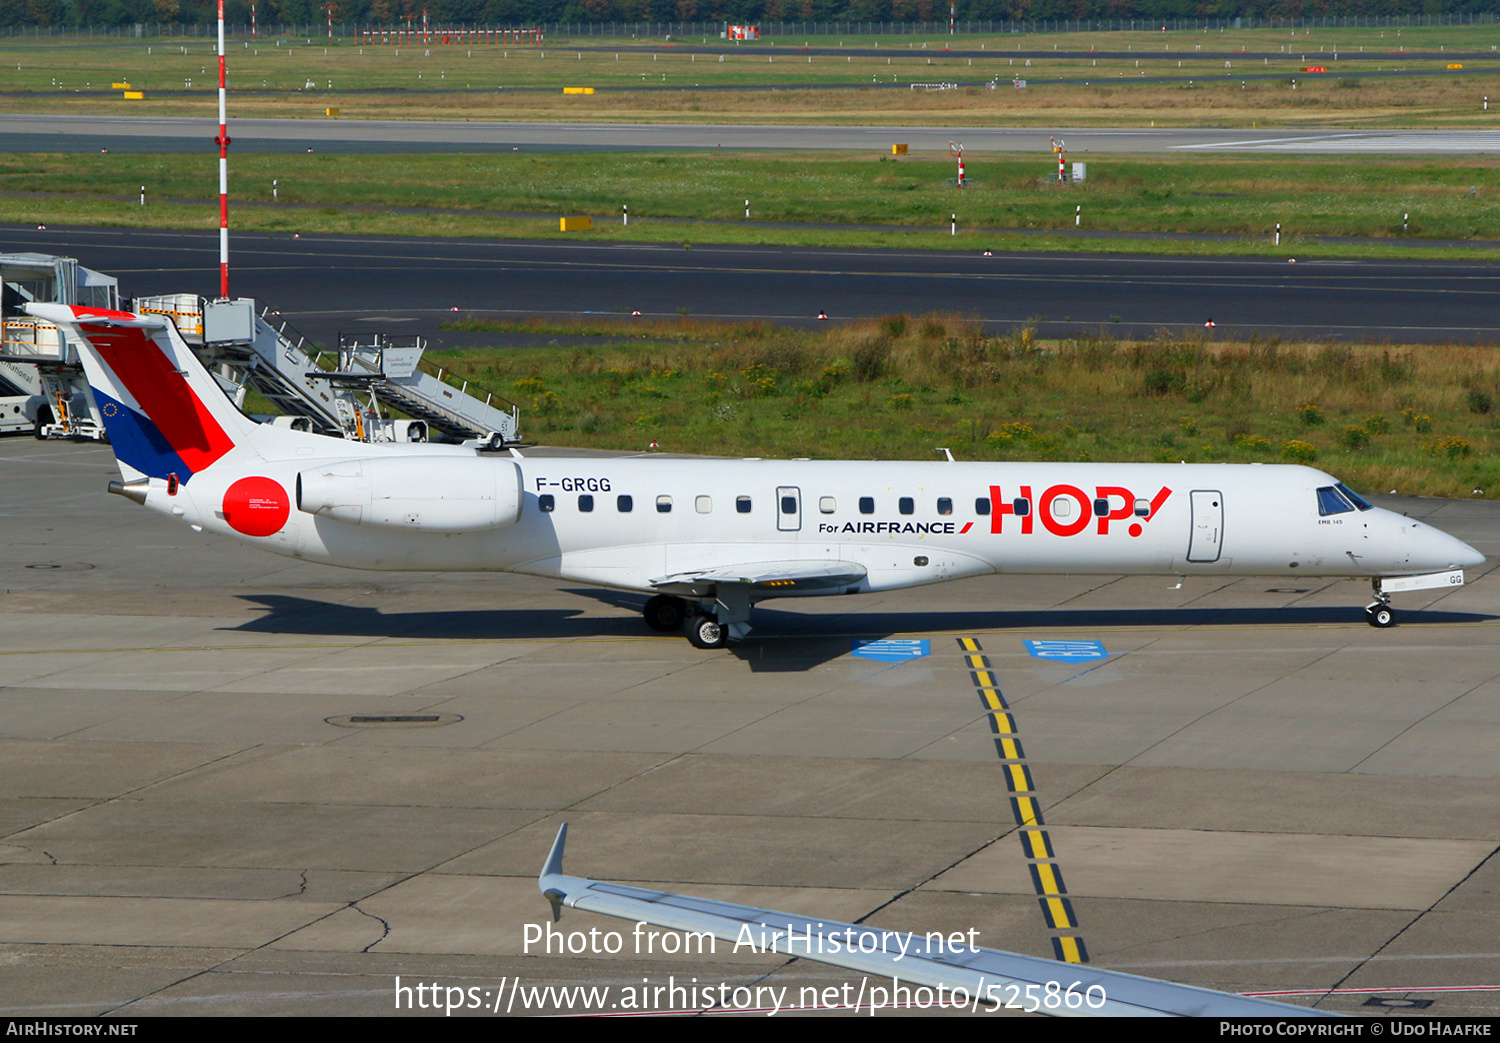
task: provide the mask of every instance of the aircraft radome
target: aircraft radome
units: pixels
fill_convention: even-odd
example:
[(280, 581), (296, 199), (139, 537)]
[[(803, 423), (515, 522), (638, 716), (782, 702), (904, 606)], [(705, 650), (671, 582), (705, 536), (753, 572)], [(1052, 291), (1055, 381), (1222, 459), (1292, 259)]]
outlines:
[(1458, 585), (1483, 556), (1466, 544), (1422, 522), (1370, 505), (1332, 476), (1305, 466), (1204, 464), (886, 462), (499, 457), (461, 446), (363, 444), (256, 423), (238, 412), (166, 319), (73, 306), (30, 304), (30, 313), (64, 327), (79, 349), (123, 476), (110, 489), (193, 526), (297, 558), (360, 569), (515, 572), (650, 594), (643, 613), (650, 627), (667, 632), (684, 624), (694, 646), (715, 647), (747, 635), (752, 604), (770, 598), (882, 591), (988, 574), (1246, 575), (1369, 578), (1375, 594), (1366, 616), (1373, 627), (1392, 625), (1391, 592)]

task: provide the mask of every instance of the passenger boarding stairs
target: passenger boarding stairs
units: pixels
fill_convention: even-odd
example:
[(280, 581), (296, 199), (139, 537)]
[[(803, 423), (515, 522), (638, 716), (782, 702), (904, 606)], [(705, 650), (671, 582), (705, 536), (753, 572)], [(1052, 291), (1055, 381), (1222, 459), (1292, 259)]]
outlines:
[(395, 339), (376, 335), (367, 344), (341, 337), (336, 370), (314, 373), (315, 377), (336, 386), (366, 390), (371, 398), (420, 420), (452, 440), (477, 439), (496, 448), (518, 442), (518, 409), (514, 404), (487, 391), (483, 400), (475, 396), (482, 390), (459, 378), (421, 359), (426, 346), (421, 337)]
[(0, 255), (0, 434), (29, 430), (41, 438), (105, 439), (105, 431), (81, 366), (76, 345), (53, 323), (28, 314), (25, 307), (28, 303), (78, 305), (106, 309), (119, 307), (118, 280), (82, 266), (73, 258), (25, 252)]
[[(271, 421), (362, 441), (425, 441), (433, 431), (447, 438), (496, 449), (519, 441), (518, 412), (512, 404), (489, 394), (481, 402), (465, 382), (460, 388), (444, 380), (443, 371), (421, 361), (422, 341), (398, 347), (378, 337), (369, 345), (341, 343), (337, 354), (321, 351), (272, 310), (258, 307), (252, 299), (206, 301), (193, 295), (169, 295), (134, 299), (136, 312), (170, 317), (231, 398), (243, 409), (247, 392), (253, 389), (282, 414)], [(397, 420), (386, 415), (383, 405), (413, 417), (413, 421)]]

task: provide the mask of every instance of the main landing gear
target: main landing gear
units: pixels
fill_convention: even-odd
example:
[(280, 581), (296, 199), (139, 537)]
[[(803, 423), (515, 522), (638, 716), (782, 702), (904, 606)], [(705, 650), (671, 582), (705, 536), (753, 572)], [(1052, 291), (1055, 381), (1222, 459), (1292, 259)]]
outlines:
[(1394, 621), (1393, 611), (1390, 606), (1389, 597), (1380, 597), (1365, 608), (1366, 620), (1370, 626), (1383, 629), (1392, 626)]
[(695, 647), (705, 649), (723, 648), (726, 644), (728, 635), (726, 627), (722, 626), (714, 616), (694, 616), (688, 622), (687, 640)]
[(643, 616), (648, 626), (659, 632), (672, 632), (680, 628), (687, 614), (687, 605), (682, 599), (665, 595), (656, 595), (649, 599), (643, 609)]
[(723, 648), (728, 640), (728, 627), (721, 624), (715, 614), (703, 612), (694, 605), (689, 615), (690, 606), (684, 599), (666, 595), (656, 595), (649, 599), (643, 609), (643, 616), (648, 626), (657, 631), (666, 633), (676, 631), (686, 623), (686, 631), (689, 642), (695, 647), (705, 649)]

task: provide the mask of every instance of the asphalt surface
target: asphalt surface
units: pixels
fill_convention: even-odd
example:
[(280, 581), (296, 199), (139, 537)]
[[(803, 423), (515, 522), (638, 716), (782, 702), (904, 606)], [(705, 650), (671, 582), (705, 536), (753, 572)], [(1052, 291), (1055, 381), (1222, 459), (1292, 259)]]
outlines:
[[(962, 141), (966, 152), (1021, 152), (1048, 155), (1052, 136), (1062, 136), (1073, 158), (1092, 152), (1158, 154), (1187, 149), (1239, 152), (1287, 152), (1410, 155), (1500, 153), (1500, 131), (1472, 130), (1202, 129), (910, 127), (746, 126), (667, 124), (512, 123), (479, 121), (389, 121), (329, 119), (240, 119), (231, 117), (232, 150), (258, 152), (417, 153), (434, 152), (692, 150), (717, 149), (889, 151), (893, 143), (907, 143), (913, 151), (948, 152), (949, 141)], [(38, 116), (0, 115), (0, 149), (7, 152), (116, 150), (150, 153), (214, 152), (218, 125), (213, 118)]]
[[(567, 910), (556, 929), (583, 933), (582, 952), (525, 944), (552, 920), (535, 878), (560, 822), (569, 821), (568, 872), (900, 931), (974, 932), (976, 944), (1048, 958), (1058, 937), (1075, 938), (1096, 966), (1368, 1017), (1498, 1014), (1500, 901), (1496, 577), (1485, 564), (1462, 586), (1396, 596), (1397, 626), (1379, 631), (1361, 621), (1368, 587), (1344, 581), (1190, 577), (988, 577), (857, 598), (795, 599), (758, 606), (751, 641), (710, 652), (644, 627), (638, 597), (523, 576), (361, 572), (296, 561), (202, 533), (103, 491), (116, 469), (107, 447), (0, 439), (0, 986), (0, 1016), (429, 1015), (438, 996), (469, 1014), (625, 1013), (625, 986), (786, 987), (789, 1004), (858, 999), (862, 976), (783, 956), (636, 945), (629, 923)], [(1456, 535), (1496, 560), (1500, 547), (1497, 503), (1381, 499)], [(1098, 658), (1076, 662), (1029, 655), (1026, 641), (1098, 642)], [(1022, 841), (1011, 801), (1023, 791), (1043, 813), (1042, 852)], [(976, 688), (976, 670), (1005, 699), (1005, 747)], [(624, 932), (621, 952), (588, 951), (589, 929)], [(633, 1009), (659, 1011), (701, 1005), (662, 990)], [(892, 659), (867, 643), (894, 637), (904, 651)], [(532, 990), (580, 985), (606, 990), (587, 995)], [(1043, 886), (1068, 902), (1038, 903)], [(1079, 972), (1059, 962), (1062, 987)]]
[[(325, 343), (343, 333), (421, 334), (454, 345), (495, 342), (493, 335), (448, 333), (439, 326), (458, 315), (599, 314), (765, 321), (789, 325), (815, 325), (820, 311), (835, 321), (897, 313), (950, 313), (973, 317), (993, 332), (1032, 323), (1047, 337), (1099, 330), (1148, 335), (1160, 329), (1200, 330), (1212, 319), (1213, 335), (1241, 339), (1255, 333), (1285, 337), (1411, 343), (1490, 342), (1500, 338), (1500, 270), (1485, 262), (1314, 260), (1019, 254), (983, 256), (980, 244), (963, 251), (817, 249), (570, 243), (500, 240), (238, 235), (231, 239), (231, 291), (271, 307), (313, 339)], [(62, 254), (119, 278), (124, 296), (186, 292), (217, 295), (217, 234), (173, 231), (10, 227), (0, 228), (2, 249)]]

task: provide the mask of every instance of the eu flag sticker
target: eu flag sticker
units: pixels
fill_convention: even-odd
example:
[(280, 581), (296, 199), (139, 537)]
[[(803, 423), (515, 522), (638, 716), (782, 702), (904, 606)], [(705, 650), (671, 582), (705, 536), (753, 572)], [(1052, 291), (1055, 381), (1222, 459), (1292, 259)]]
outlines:
[(898, 662), (930, 656), (930, 645), (927, 639), (883, 639), (874, 641), (854, 640), (852, 653), (854, 656), (882, 662)]
[(1023, 642), (1032, 657), (1070, 662), (1076, 662), (1108, 658), (1108, 654), (1101, 642), (1086, 640), (1027, 640)]

